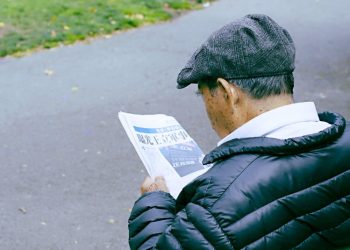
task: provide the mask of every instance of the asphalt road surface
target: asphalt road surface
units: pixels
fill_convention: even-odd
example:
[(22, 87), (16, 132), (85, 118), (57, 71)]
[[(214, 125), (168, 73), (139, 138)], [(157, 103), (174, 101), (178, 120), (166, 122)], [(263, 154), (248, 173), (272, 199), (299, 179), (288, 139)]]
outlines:
[(140, 161), (117, 119), (118, 110), (142, 114), (165, 113), (176, 117), (206, 152), (215, 147), (218, 138), (211, 129), (206, 117), (201, 98), (195, 95), (195, 85), (180, 91), (175, 88), (177, 74), (192, 53), (211, 32), (232, 20), (249, 13), (266, 13), (289, 30), (296, 43), (297, 53), (295, 97), (297, 101), (314, 100), (320, 110), (335, 110), (350, 119), (350, 17), (349, 12), (350, 2), (346, 0), (282, 0), (220, 0), (208, 8), (186, 14), (170, 22), (117, 34), (108, 39), (96, 39), (90, 42), (38, 52), (26, 57), (0, 59), (0, 250), (54, 250), (127, 249), (127, 221), (132, 205), (139, 195), (139, 186), (146, 174)]

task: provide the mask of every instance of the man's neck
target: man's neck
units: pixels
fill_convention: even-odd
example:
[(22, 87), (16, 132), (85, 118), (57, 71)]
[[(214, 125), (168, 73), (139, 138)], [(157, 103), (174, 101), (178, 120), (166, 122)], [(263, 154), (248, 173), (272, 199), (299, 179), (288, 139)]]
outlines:
[(252, 119), (264, 113), (274, 109), (280, 107), (294, 103), (293, 96), (284, 94), (283, 95), (279, 95), (267, 97), (268, 98), (258, 99), (248, 99), (246, 103), (246, 104), (247, 116), (246, 114), (247, 120), (244, 122), (247, 122)]
[(240, 98), (241, 102), (236, 106), (235, 110), (232, 114), (231, 120), (230, 127), (223, 127), (221, 131), (217, 131), (219, 137), (223, 138), (252, 119), (264, 113), (279, 107), (294, 103), (292, 95), (278, 95), (260, 99), (253, 99), (246, 96), (246, 98)]

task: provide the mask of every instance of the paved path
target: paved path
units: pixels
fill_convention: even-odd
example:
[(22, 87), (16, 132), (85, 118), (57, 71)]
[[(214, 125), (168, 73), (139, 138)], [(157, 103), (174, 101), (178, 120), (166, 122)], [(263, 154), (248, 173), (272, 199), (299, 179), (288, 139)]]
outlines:
[(145, 175), (142, 165), (117, 120), (117, 112), (121, 110), (138, 113), (165, 113), (176, 116), (206, 152), (214, 147), (217, 139), (208, 124), (201, 101), (194, 93), (195, 87), (179, 91), (175, 89), (175, 81), (178, 72), (196, 47), (214, 30), (233, 19), (249, 13), (267, 13), (290, 31), (297, 44), (296, 100), (315, 100), (321, 110), (327, 109), (337, 111), (350, 118), (350, 31), (349, 0), (305, 0), (283, 1), (221, 0), (205, 10), (189, 13), (171, 22), (131, 31), (113, 37), (37, 53), (20, 59), (8, 58), (0, 60), (0, 225), (0, 250), (54, 250), (127, 249), (127, 220), (129, 211), (138, 195), (139, 185)]

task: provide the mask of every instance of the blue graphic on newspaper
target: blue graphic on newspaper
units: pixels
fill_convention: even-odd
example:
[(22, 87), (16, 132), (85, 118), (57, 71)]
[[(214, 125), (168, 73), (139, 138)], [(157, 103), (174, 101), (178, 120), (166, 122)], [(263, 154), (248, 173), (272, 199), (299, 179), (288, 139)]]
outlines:
[(199, 148), (197, 144), (191, 141), (185, 143), (168, 146), (160, 148), (160, 151), (163, 155), (173, 167), (176, 172), (182, 177), (199, 170), (204, 169), (204, 167), (201, 162), (203, 158), (203, 153)]
[(201, 162), (204, 156), (203, 152), (201, 150), (198, 146), (190, 137), (184, 129), (179, 125), (170, 126), (161, 128), (146, 128), (134, 126), (134, 130), (135, 130), (138, 141), (143, 145), (148, 146), (156, 146), (164, 157), (171, 165), (178, 174), (178, 175), (182, 177), (194, 172), (201, 170), (205, 168)]

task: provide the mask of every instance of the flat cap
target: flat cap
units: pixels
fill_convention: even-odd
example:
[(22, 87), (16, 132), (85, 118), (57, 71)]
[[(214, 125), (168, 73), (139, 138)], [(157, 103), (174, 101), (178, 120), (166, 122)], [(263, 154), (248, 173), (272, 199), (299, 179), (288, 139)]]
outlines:
[(202, 80), (221, 77), (227, 79), (239, 79), (283, 75), (293, 72), (294, 68), (295, 52), (295, 47), (292, 39), (289, 33), (268, 16), (259, 14), (249, 15), (228, 24), (212, 34), (191, 57), (186, 66), (182, 69), (177, 78), (178, 88), (183, 88), (192, 83), (197, 83)]

